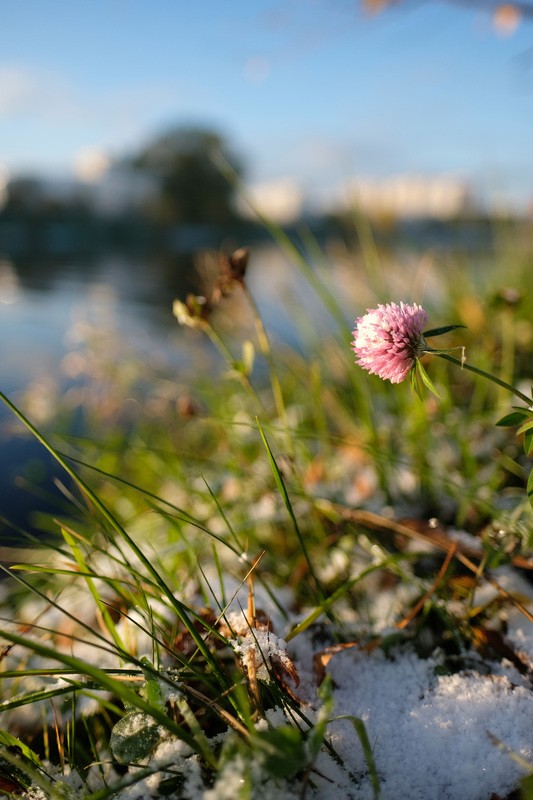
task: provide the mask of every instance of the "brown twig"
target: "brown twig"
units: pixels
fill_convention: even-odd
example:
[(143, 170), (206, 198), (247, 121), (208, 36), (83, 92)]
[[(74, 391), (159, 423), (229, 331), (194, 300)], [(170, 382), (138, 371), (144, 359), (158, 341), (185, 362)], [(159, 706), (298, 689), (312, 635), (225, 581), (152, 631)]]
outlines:
[(431, 587), (419, 600), (407, 615), (399, 622), (395, 626), (402, 631), (418, 614), (422, 609), (427, 601), (435, 592), (444, 577), (453, 557), (455, 556), (457, 549), (457, 543), (453, 542), (450, 547), (443, 563)]
[[(389, 532), (412, 539), (432, 544), (438, 549), (448, 552), (452, 541), (445, 534), (435, 531), (423, 533), (404, 524), (365, 510), (353, 509), (336, 506), (345, 520), (356, 522), (371, 529)], [(461, 543), (456, 543), (457, 545), (454, 556), (459, 562), (475, 575), (479, 575), (479, 566), (470, 559), (472, 558), (481, 558), (481, 553), (475, 552), (473, 548), (466, 547)], [(484, 572), (482, 577), (503, 597), (511, 602), (529, 621), (533, 623), (533, 615), (525, 606), (488, 574)], [(511, 560), (512, 565), (517, 567), (533, 569), (533, 561), (518, 557)]]

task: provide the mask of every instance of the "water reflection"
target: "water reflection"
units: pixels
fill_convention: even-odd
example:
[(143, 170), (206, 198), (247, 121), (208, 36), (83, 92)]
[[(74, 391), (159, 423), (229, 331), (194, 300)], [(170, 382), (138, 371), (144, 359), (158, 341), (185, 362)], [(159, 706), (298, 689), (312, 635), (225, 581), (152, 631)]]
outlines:
[[(36, 253), (0, 258), (0, 387), (3, 392), (16, 399), (19, 392), (33, 384), (34, 406), (26, 411), (36, 423), (53, 413), (58, 391), (68, 391), (77, 379), (65, 354), (81, 346), (74, 339), (84, 325), (104, 332), (112, 331), (126, 337), (140, 356), (151, 346), (165, 347), (169, 360), (179, 358), (175, 342), (178, 327), (171, 317), (172, 298), (201, 290), (193, 254), (135, 255), (110, 252), (88, 256), (80, 254), (63, 257)], [(54, 477), (60, 477), (51, 460), (37, 442), (17, 432), (12, 415), (2, 404), (0, 408), (0, 515), (9, 518), (14, 528), (10, 529), (0, 521), (0, 540), (17, 539), (16, 527), (32, 530), (32, 518), (38, 511), (57, 512), (62, 500), (54, 485)], [(28, 486), (38, 487), (36, 495)]]
[(20, 293), (20, 281), (14, 266), (11, 260), (3, 257), (0, 261), (0, 303), (4, 305), (10, 305), (18, 301)]
[[(191, 345), (191, 337), (180, 328), (171, 313), (174, 298), (185, 299), (188, 293), (210, 295), (217, 270), (218, 252), (177, 253), (169, 252), (135, 253), (107, 251), (89, 256), (81, 254), (65, 256), (35, 254), (1, 259), (0, 267), (0, 388), (14, 399), (31, 384), (31, 409), (26, 395), (24, 409), (38, 426), (50, 419), (59, 400), (58, 392), (66, 396), (79, 381), (88, 379), (78, 367), (85, 340), (92, 336), (108, 337), (110, 348), (122, 337), (136, 358), (151, 364), (158, 358), (176, 371), (194, 367), (196, 347), (211, 347), (200, 335)], [(0, 406), (0, 459), (5, 468), (0, 473), (0, 512), (18, 526), (32, 529), (27, 513), (52, 509), (57, 497), (52, 481), (55, 472), (52, 463), (38, 443), (14, 433), (12, 416), (5, 407)], [(300, 305), (312, 309), (313, 301), (291, 275), (288, 259), (274, 247), (262, 245), (254, 249), (249, 272), (249, 284), (273, 337), (298, 345), (296, 324), (285, 304), (295, 297)], [(240, 292), (235, 292), (234, 296), (225, 298), (217, 312), (217, 321), (230, 339), (249, 323), (247, 306)], [(18, 478), (25, 475), (24, 483), (38, 481), (39, 496), (31, 496)]]
[(101, 282), (109, 283), (127, 302), (139, 302), (155, 305), (162, 304), (174, 293), (180, 296), (189, 291), (198, 291), (198, 277), (195, 266), (196, 257), (194, 253), (175, 253), (145, 254), (109, 252), (86, 255), (80, 254), (65, 256), (52, 256), (48, 254), (27, 254), (13, 258), (5, 258), (0, 261), (0, 291), (10, 287), (19, 286), (22, 290), (51, 293), (69, 284), (82, 292), (90, 283)]

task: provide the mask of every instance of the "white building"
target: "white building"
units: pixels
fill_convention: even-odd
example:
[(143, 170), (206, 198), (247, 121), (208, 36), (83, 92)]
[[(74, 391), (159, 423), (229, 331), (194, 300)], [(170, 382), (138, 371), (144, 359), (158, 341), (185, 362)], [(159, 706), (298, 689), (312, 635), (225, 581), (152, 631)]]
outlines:
[(462, 213), (472, 207), (472, 198), (468, 183), (451, 175), (433, 176), (412, 175), (406, 174), (379, 179), (357, 179), (350, 185), (350, 203), (369, 216), (391, 216), (399, 218), (424, 218), (449, 219)]
[(246, 188), (250, 203), (240, 195), (237, 200), (237, 209), (240, 214), (251, 219), (256, 218), (255, 210), (274, 222), (285, 225), (295, 222), (301, 215), (303, 207), (303, 193), (295, 180), (285, 177), (265, 182), (254, 184)]

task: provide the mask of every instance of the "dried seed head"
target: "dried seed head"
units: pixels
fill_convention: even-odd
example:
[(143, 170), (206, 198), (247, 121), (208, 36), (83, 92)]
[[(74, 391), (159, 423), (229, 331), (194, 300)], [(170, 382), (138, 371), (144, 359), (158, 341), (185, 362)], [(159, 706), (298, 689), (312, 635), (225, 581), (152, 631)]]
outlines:
[(173, 314), (177, 319), (179, 324), (189, 327), (199, 327), (202, 323), (208, 319), (211, 310), (211, 306), (203, 296), (196, 296), (192, 294), (188, 294), (185, 301), (175, 300), (173, 306)]

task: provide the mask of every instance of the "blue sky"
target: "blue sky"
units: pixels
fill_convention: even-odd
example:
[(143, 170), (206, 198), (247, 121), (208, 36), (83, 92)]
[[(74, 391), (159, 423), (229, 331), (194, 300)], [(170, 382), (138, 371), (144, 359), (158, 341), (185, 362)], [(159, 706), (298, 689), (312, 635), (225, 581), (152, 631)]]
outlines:
[(289, 175), (311, 192), (326, 192), (351, 176), (380, 177), (398, 173), (453, 174), (470, 180), (486, 193), (500, 193), (518, 204), (533, 198), (533, 21), (523, 21), (510, 36), (496, 30), (484, 3), (406, 2), (375, 16), (364, 14), (356, 0), (206, 0), (193, 3), (176, 0), (22, 0), (0, 0), (2, 31), (0, 54), (0, 160), (11, 172), (32, 171), (57, 175), (70, 172), (81, 151), (95, 148), (116, 157), (135, 150), (154, 135), (172, 124), (195, 122), (218, 128), (244, 160), (250, 180), (270, 180)]

